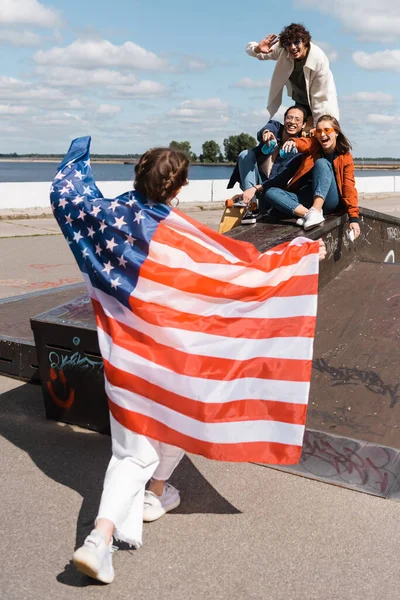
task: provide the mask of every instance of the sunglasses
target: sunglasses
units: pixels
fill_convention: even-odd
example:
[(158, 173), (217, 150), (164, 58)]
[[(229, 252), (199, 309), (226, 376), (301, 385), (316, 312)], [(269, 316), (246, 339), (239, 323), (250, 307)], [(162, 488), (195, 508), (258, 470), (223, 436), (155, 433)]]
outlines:
[(297, 48), (302, 42), (302, 40), (301, 39), (297, 39), (283, 44), (284, 48), (289, 48), (293, 45), (292, 44), (296, 46)]
[(332, 133), (335, 133), (335, 129), (326, 127), (326, 128), (321, 129), (317, 129), (315, 132), (316, 136), (320, 137), (325, 134), (328, 135)]

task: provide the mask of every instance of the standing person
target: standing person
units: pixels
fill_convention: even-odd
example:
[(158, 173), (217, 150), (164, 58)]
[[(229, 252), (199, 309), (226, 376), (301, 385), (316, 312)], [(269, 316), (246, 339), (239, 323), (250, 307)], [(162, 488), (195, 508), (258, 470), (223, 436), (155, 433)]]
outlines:
[(260, 60), (273, 60), (277, 61), (271, 81), (267, 108), (271, 119), (281, 106), (283, 87), (286, 86), (288, 94), (297, 104), (305, 108), (309, 117), (307, 125), (309, 129), (316, 124), (321, 115), (328, 114), (339, 120), (339, 112), (336, 89), (333, 76), (329, 66), (329, 61), (323, 50), (311, 41), (311, 36), (308, 30), (301, 24), (293, 23), (284, 28), (279, 35), (269, 34), (259, 42), (249, 42), (246, 48), (248, 54)]
[(292, 151), (294, 147), (305, 156), (304, 161), (290, 183), (286, 190), (274, 187), (267, 190), (266, 195), (270, 203), (277, 209), (285, 214), (298, 217), (297, 224), (308, 230), (321, 224), (324, 220), (324, 215), (335, 211), (342, 203), (346, 207), (350, 223), (350, 229), (354, 231), (354, 239), (360, 235), (358, 199), (354, 175), (354, 162), (351, 153), (351, 144), (344, 135), (337, 120), (329, 115), (324, 115), (317, 121), (315, 137), (289, 140), (283, 145), (284, 151)]
[[(111, 583), (114, 578), (114, 569), (112, 564), (113, 538), (126, 542), (138, 548), (142, 546), (143, 521), (154, 521), (180, 504), (180, 492), (167, 482), (184, 455), (184, 451), (174, 446), (160, 442), (126, 429), (110, 413), (110, 420), (112, 440), (112, 456), (105, 477), (103, 491), (94, 530), (86, 537), (83, 545), (74, 552), (73, 561), (77, 569), (87, 575), (104, 583)], [(169, 204), (187, 182), (189, 161), (185, 154), (179, 151), (157, 149), (144, 154), (136, 166), (135, 190), (145, 198), (151, 198), (155, 202)], [(144, 487), (150, 482), (147, 491)]]
[[(144, 153), (136, 167), (135, 189), (112, 200), (103, 197), (94, 180), (90, 165), (89, 136), (74, 140), (54, 179), (50, 195), (53, 212), (79, 266), (93, 304), (110, 413), (112, 457), (107, 470), (95, 528), (73, 555), (76, 568), (105, 584), (113, 582), (112, 537), (138, 547), (142, 545), (142, 520), (153, 520), (179, 504), (179, 493), (165, 483), (187, 450), (214, 460), (274, 464), (294, 464), (300, 460), (306, 417), (317, 301), (319, 263), (326, 255), (325, 244), (300, 237), (280, 246), (278, 252), (259, 253), (253, 245), (226, 238), (171, 207), (188, 176), (188, 159), (184, 153), (159, 147)], [(276, 307), (281, 305), (283, 287), (286, 301), (282, 315), (276, 315)], [(145, 486), (151, 478), (150, 492), (145, 493)], [(285, 264), (292, 265), (289, 280)], [(296, 317), (288, 329), (286, 319)], [(302, 296), (300, 309), (295, 296)], [(279, 405), (284, 404), (284, 420)]]
[[(245, 150), (240, 153), (235, 167), (227, 187), (231, 189), (238, 181), (243, 191), (243, 199), (246, 203), (251, 201), (256, 194), (259, 202), (259, 209), (263, 215), (270, 206), (264, 201), (264, 192), (270, 187), (280, 187), (285, 188), (288, 182), (296, 172), (302, 159), (301, 155), (281, 152), (282, 145), (291, 138), (301, 136), (306, 124), (307, 116), (306, 111), (301, 107), (294, 106), (287, 109), (284, 115), (284, 123), (271, 119), (257, 134), (259, 145), (253, 149)], [(250, 224), (256, 222), (256, 217), (249, 209), (242, 218), (242, 224)]]

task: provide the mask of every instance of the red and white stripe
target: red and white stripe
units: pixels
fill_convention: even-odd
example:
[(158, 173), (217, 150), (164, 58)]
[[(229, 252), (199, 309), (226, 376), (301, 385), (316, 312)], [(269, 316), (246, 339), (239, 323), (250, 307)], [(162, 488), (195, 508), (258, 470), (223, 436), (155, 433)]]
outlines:
[(93, 287), (86, 278), (96, 315), (100, 347), (105, 366), (106, 388), (112, 415), (123, 427), (216, 460), (243, 461), (289, 464), (299, 461), (305, 425), (317, 304), (318, 276), (318, 242), (299, 238), (261, 254), (251, 245), (224, 237), (174, 210), (159, 225), (150, 244), (149, 253), (139, 272), (139, 278), (130, 300), (130, 309), (119, 303), (117, 299)]

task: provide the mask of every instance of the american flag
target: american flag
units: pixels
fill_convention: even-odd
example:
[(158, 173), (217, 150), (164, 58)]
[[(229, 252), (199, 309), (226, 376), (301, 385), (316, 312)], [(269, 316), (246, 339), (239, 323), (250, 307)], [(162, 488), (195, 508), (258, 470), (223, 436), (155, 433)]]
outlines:
[(274, 464), (295, 464), (300, 458), (306, 418), (317, 304), (319, 243), (300, 237), (260, 254), (251, 244), (233, 240), (219, 234), (169, 206), (152, 202), (133, 190), (113, 199), (105, 199), (94, 181), (89, 158), (90, 137), (81, 137), (73, 141), (51, 187), (51, 200), (53, 212), (81, 270), (93, 303), (100, 347), (105, 369), (105, 384), (111, 415), (122, 427), (215, 460), (240, 462), (253, 461)]

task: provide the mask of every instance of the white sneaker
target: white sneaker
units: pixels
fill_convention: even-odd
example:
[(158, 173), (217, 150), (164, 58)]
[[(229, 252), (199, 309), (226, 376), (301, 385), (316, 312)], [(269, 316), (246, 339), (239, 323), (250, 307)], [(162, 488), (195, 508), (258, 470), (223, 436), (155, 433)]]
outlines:
[(112, 540), (108, 546), (102, 534), (94, 529), (86, 538), (83, 545), (74, 552), (73, 558), (73, 562), (76, 568), (81, 572), (104, 583), (111, 583), (114, 579), (114, 569), (112, 563), (112, 553), (115, 549), (112, 545)]
[(143, 522), (151, 522), (158, 519), (168, 512), (178, 507), (181, 501), (179, 491), (168, 483), (166, 483), (161, 497), (148, 490), (145, 491), (143, 518)]
[(303, 227), (305, 220), (305, 218), (303, 217), (301, 217), (296, 220), (296, 225), (301, 226), (299, 227)]
[(323, 212), (316, 209), (312, 207), (310, 209), (305, 216), (305, 221), (303, 226), (305, 231), (306, 230), (307, 230), (317, 226), (323, 223), (325, 219), (324, 220)]

